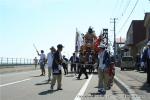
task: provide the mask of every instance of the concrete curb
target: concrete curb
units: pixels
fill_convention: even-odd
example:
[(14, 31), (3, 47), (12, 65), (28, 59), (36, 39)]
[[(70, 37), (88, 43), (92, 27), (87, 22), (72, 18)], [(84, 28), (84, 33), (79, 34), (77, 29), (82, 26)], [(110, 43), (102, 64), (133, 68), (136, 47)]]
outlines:
[(127, 85), (116, 76), (114, 77), (114, 81), (120, 88), (120, 89), (124, 91), (126, 95), (127, 93), (128, 97), (130, 97), (131, 100), (141, 100), (141, 97), (136, 94), (132, 89), (129, 89), (131, 88)]

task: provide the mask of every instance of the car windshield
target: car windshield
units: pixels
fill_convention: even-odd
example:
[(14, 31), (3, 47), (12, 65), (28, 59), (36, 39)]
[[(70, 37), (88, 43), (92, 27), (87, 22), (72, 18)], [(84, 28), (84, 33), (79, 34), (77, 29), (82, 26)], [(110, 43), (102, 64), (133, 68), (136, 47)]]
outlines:
[(134, 59), (131, 57), (124, 57), (123, 56), (122, 61), (132, 61)]

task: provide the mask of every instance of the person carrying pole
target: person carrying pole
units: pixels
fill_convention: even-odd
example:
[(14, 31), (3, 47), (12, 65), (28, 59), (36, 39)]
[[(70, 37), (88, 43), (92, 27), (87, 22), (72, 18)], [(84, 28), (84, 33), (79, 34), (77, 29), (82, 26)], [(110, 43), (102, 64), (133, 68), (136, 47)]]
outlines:
[(39, 57), (40, 55), (40, 60), (39, 60), (41, 72), (41, 75), (39, 76), (44, 76), (45, 74), (45, 69), (46, 57), (44, 53), (44, 50), (41, 50), (41, 54), (39, 53), (35, 45), (33, 43), (34, 48), (35, 48), (38, 55)]

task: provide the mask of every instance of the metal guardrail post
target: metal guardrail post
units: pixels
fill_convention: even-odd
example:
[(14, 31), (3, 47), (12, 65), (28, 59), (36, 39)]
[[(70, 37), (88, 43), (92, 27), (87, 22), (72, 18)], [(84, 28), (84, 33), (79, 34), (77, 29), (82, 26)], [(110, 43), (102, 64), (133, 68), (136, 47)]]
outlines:
[(13, 57), (12, 59), (12, 65), (13, 63)]
[(31, 63), (31, 58), (30, 60), (30, 65)]
[(3, 64), (3, 57), (1, 57), (1, 64)]
[(21, 57), (20, 59), (20, 65), (21, 63)]
[(24, 65), (25, 63), (25, 57), (24, 59)]
[(16, 59), (16, 66), (17, 64), (17, 57)]
[(4, 65), (2, 64), (9, 65), (21, 65), (25, 64), (23, 65), (27, 64), (30, 65), (28, 64), (33, 64), (33, 59), (17, 58), (7, 58), (9, 57), (6, 58), (0, 57), (0, 65)]
[(7, 63), (8, 65), (9, 58), (7, 58)]

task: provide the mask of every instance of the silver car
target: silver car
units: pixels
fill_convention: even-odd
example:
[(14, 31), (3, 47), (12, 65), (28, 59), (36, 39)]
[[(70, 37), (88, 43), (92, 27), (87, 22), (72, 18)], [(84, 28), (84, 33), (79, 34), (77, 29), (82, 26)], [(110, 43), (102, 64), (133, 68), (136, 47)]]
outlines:
[(123, 56), (121, 60), (121, 70), (128, 69), (134, 69), (135, 68), (135, 64), (132, 56)]

